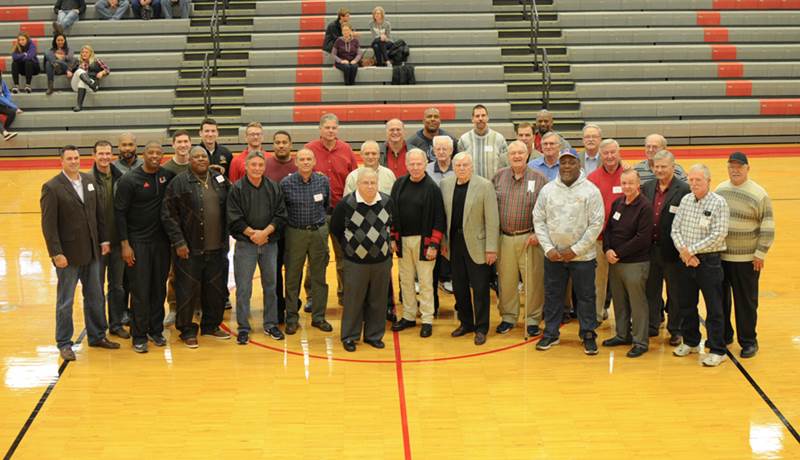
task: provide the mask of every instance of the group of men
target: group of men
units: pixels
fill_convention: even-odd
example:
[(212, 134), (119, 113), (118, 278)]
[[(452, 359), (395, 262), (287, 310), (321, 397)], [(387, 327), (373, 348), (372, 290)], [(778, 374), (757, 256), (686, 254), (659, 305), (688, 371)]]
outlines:
[[(169, 277), (175, 299), (175, 325), (185, 346), (197, 348), (199, 334), (225, 340), (231, 336), (220, 327), (227, 298), (228, 236), (234, 239), (233, 269), (236, 286), (237, 342), (246, 345), (250, 337), (250, 302), (254, 269), (258, 265), (263, 293), (263, 333), (278, 341), (298, 332), (301, 282), (305, 271), (306, 305), (312, 326), (329, 333), (333, 328), (326, 318), (328, 287), (326, 280), (330, 238), (336, 265), (338, 303), (343, 306), (341, 338), (345, 351), (355, 351), (357, 340), (382, 349), (386, 318), (393, 318), (392, 331), (414, 328), (421, 319), (420, 337), (431, 337), (438, 308), (438, 284), (451, 279), (459, 326), (450, 333), (454, 337), (470, 335), (476, 345), (485, 344), (489, 330), (490, 286), (496, 277), (500, 322), (495, 331), (503, 335), (515, 327), (523, 304), (526, 337), (544, 334), (535, 347), (544, 351), (559, 343), (559, 327), (570, 309), (576, 314), (585, 354), (597, 354), (596, 329), (607, 316), (606, 289), (610, 285), (616, 321), (615, 335), (603, 342), (604, 346), (630, 345), (629, 358), (644, 355), (667, 313), (667, 327), (676, 357), (701, 351), (697, 293), (702, 292), (706, 304), (709, 353), (702, 362), (708, 366), (720, 365), (733, 335), (729, 314), (734, 305), (742, 357), (754, 357), (758, 348), (755, 334), (758, 277), (775, 231), (768, 194), (748, 177), (749, 163), (744, 153), (732, 153), (728, 165), (730, 179), (711, 192), (709, 168), (695, 164), (685, 176), (659, 134), (646, 138), (646, 160), (631, 168), (622, 161), (618, 142), (603, 138), (599, 125), (587, 125), (583, 132), (584, 152), (576, 152), (553, 127), (552, 114), (542, 111), (535, 126), (522, 123), (512, 143), (490, 128), (488, 109), (479, 103), (472, 111), (473, 128), (457, 140), (442, 129), (438, 109), (425, 110), (423, 128), (406, 140), (402, 120), (387, 121), (385, 144), (367, 141), (361, 147), (362, 167), (350, 146), (338, 137), (339, 123), (335, 114), (322, 115), (318, 138), (292, 155), (290, 133), (281, 130), (273, 135), (274, 153), (264, 151), (262, 125), (251, 122), (245, 129), (247, 148), (235, 156), (216, 142), (218, 131), (214, 120), (204, 120), (200, 128), (201, 145), (192, 148), (189, 133), (180, 130), (173, 135), (174, 158), (163, 165), (161, 144), (147, 143), (140, 161), (133, 135), (122, 135), (119, 144), (120, 159), (111, 163), (111, 144), (102, 140), (95, 145), (93, 174), (81, 174), (78, 149), (68, 145), (61, 152), (63, 171), (42, 187), (42, 228), (58, 274), (57, 341), (63, 359), (73, 359), (71, 309), (77, 280), (83, 284), (89, 346), (119, 348), (104, 332), (131, 339), (136, 352), (147, 352), (148, 341), (163, 347), (164, 307)], [(395, 312), (391, 270), (393, 256), (397, 256), (402, 307)], [(108, 278), (108, 324), (104, 312), (103, 279)], [(123, 327), (129, 315), (130, 334)], [(666, 280), (667, 302), (661, 294)]]

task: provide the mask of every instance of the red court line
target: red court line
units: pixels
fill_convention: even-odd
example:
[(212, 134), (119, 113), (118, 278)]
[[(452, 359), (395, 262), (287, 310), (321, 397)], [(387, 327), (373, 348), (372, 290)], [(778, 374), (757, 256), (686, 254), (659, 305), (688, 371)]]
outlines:
[(398, 332), (393, 331), (393, 337), (395, 356), (395, 363), (398, 391), (398, 396), (399, 400), (404, 452), (406, 460), (412, 460), (411, 452), (409, 430), (408, 426), (407, 407), (404, 386), (404, 380), (402, 364), (403, 362), (401, 353), (399, 336)]

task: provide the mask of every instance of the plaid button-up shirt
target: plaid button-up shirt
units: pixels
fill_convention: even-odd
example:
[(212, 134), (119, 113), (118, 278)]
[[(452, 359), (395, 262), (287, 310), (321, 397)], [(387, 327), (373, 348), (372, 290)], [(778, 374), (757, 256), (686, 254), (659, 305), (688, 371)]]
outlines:
[(726, 247), (726, 238), (728, 231), (730, 215), (728, 205), (724, 198), (710, 190), (702, 199), (698, 200), (692, 192), (682, 198), (672, 226), (671, 236), (676, 248), (680, 251), (681, 247), (686, 247), (691, 254), (700, 254), (725, 251)]
[(533, 231), (533, 219), (532, 212), (541, 189), (548, 181), (547, 177), (537, 170), (527, 167), (522, 177), (517, 180), (511, 167), (507, 167), (498, 171), (493, 180), (497, 196), (501, 231), (505, 233), (516, 233), (526, 231)]
[(305, 182), (298, 172), (291, 174), (283, 179), (280, 184), (285, 199), (288, 217), (288, 226), (296, 228), (302, 228), (308, 226), (325, 224), (327, 213), (330, 203), (330, 187), (328, 178), (320, 173), (313, 172), (309, 181)]

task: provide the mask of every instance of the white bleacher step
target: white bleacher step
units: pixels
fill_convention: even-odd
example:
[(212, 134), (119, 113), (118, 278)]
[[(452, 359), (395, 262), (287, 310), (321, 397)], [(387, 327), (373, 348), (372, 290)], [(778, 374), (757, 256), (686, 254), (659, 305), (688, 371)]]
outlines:
[(167, 143), (167, 133), (165, 128), (134, 128), (123, 126), (117, 126), (101, 129), (71, 129), (67, 130), (63, 128), (39, 129), (31, 131), (21, 131), (18, 136), (11, 140), (0, 143), (0, 155), (6, 150), (37, 149), (49, 148), (53, 150), (52, 154), (55, 155), (58, 147), (70, 144), (80, 147), (91, 147), (97, 140), (104, 139), (115, 143), (120, 135), (127, 132), (133, 133), (136, 137), (137, 144), (142, 145), (152, 141), (158, 142), (162, 144)]
[(293, 87), (245, 87), (244, 92), (244, 97), (248, 104), (280, 104), (302, 102), (296, 99), (309, 96), (318, 103), (373, 103), (390, 102), (394, 103), (455, 100), (484, 102), (495, 101), (507, 101), (506, 85), (502, 83), (493, 84), (489, 83), (465, 84), (444, 83), (446, 84), (419, 84), (411, 86), (385, 85), (325, 86), (318, 88), (308, 88), (304, 94), (303, 88)]
[[(247, 73), (247, 85), (253, 85), (312, 84), (343, 85), (342, 72), (329, 65), (321, 68), (248, 68)], [(418, 84), (438, 82), (482, 81), (487, 83), (504, 81), (503, 67), (498, 64), (486, 64), (484, 65), (423, 65), (415, 66), (415, 74)], [(364, 83), (386, 83), (391, 81), (393, 68), (389, 67), (360, 68), (356, 80), (357, 85)]]
[(171, 117), (171, 110), (167, 108), (151, 108), (141, 109), (135, 108), (99, 109), (95, 110), (87, 103), (83, 112), (74, 113), (70, 110), (62, 110), (26, 112), (18, 115), (14, 123), (14, 129), (53, 129), (61, 127), (68, 128), (105, 128), (128, 127), (132, 128), (140, 126), (145, 127), (167, 126)]

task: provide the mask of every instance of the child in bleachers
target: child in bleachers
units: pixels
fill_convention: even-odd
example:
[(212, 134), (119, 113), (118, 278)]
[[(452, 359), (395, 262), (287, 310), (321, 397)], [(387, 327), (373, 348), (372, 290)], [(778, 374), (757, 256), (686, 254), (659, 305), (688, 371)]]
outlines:
[(12, 91), (15, 94), (20, 93), (18, 88), (20, 73), (24, 74), (26, 82), (25, 92), (32, 93), (31, 84), (32, 77), (40, 73), (40, 68), (35, 44), (26, 32), (21, 32), (12, 43), (12, 77), (14, 84)]

